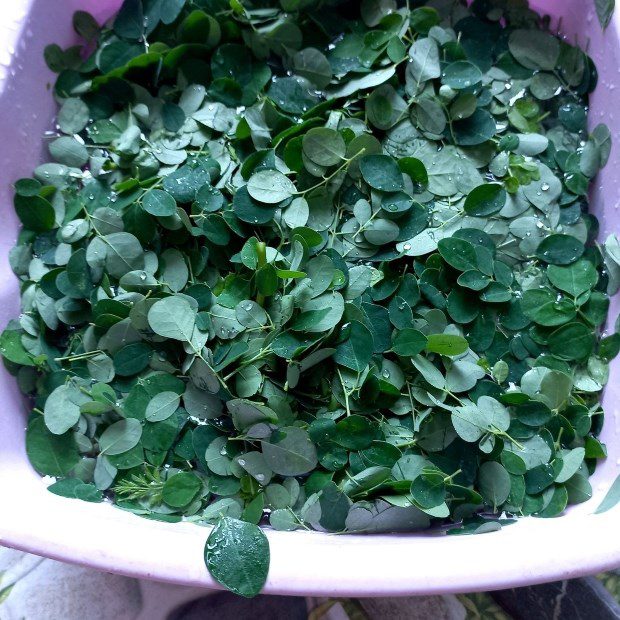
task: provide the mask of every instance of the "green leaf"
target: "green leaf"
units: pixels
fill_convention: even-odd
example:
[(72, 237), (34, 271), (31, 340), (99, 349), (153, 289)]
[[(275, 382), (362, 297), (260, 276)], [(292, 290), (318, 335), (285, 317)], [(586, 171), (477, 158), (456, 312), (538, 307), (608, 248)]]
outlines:
[(261, 442), (262, 452), (266, 462), (272, 471), (278, 474), (286, 476), (296, 476), (308, 473), (315, 467), (318, 461), (315, 447), (311, 441), (306, 431), (297, 427), (283, 427), (272, 434), (270, 440)]
[(595, 0), (595, 5), (597, 16), (602, 28), (605, 29), (609, 24), (613, 15), (615, 8), (615, 0)]
[(589, 435), (585, 439), (585, 454), (586, 458), (594, 458), (598, 459), (607, 458), (607, 449), (604, 443), (594, 437)]
[(142, 55), (144, 49), (142, 45), (138, 43), (133, 43), (123, 40), (111, 40), (113, 41), (100, 48), (97, 54), (97, 65), (103, 74), (109, 73), (126, 65), (134, 59)]
[(589, 500), (592, 496), (592, 488), (589, 482), (585, 476), (577, 474), (564, 484), (568, 494), (568, 501), (572, 504), (578, 504)]
[(44, 412), (45, 424), (51, 432), (57, 435), (62, 435), (70, 429), (78, 422), (80, 415), (80, 406), (90, 400), (88, 396), (80, 391), (77, 387), (72, 384), (66, 384), (58, 387), (49, 395), (45, 403)]
[(147, 367), (153, 353), (152, 348), (145, 343), (141, 342), (137, 342), (126, 345), (114, 354), (113, 359), (114, 369), (119, 376), (129, 376), (137, 374)]
[(620, 501), (620, 475), (616, 477), (616, 478), (609, 488), (603, 500), (600, 504), (595, 511), (596, 514), (600, 514), (608, 511), (615, 507)]
[(26, 432), (26, 451), (29, 459), (33, 466), (41, 475), (60, 476), (66, 476), (79, 461), (80, 457), (73, 434), (69, 432), (60, 435), (51, 433), (47, 428), (42, 415), (32, 420), (28, 425)]
[(453, 237), (452, 238), (442, 239), (438, 242), (438, 250), (442, 257), (449, 265), (458, 270), (463, 272), (476, 269), (478, 260), (474, 246), (466, 240)]
[(366, 326), (357, 321), (352, 321), (346, 331), (347, 335), (346, 339), (337, 346), (333, 358), (336, 363), (357, 372), (363, 371), (368, 364), (372, 356), (373, 350), (373, 339), (372, 334)]
[(584, 360), (591, 354), (594, 346), (594, 336), (590, 328), (580, 323), (573, 322), (562, 326), (551, 334), (548, 339), (549, 348), (552, 354), (561, 359), (574, 360)]
[(553, 414), (551, 410), (543, 403), (534, 401), (518, 406), (517, 413), (517, 417), (519, 421), (528, 426), (539, 427), (547, 423), (552, 418)]
[(159, 393), (151, 399), (146, 408), (145, 419), (150, 422), (159, 422), (167, 419), (175, 413), (179, 406), (180, 402), (180, 397), (177, 393), (169, 391), (165, 391)]
[(132, 234), (126, 232), (110, 233), (101, 239), (106, 247), (105, 265), (111, 275), (117, 278), (121, 277), (130, 271), (139, 270), (144, 267), (144, 252), (138, 239)]
[(454, 136), (457, 144), (464, 146), (475, 146), (483, 144), (495, 136), (497, 129), (495, 121), (493, 117), (488, 111), (478, 108), (471, 116), (465, 119), (454, 122), (453, 127)]
[(489, 183), (474, 188), (469, 194), (466, 199), (464, 207), (465, 211), (470, 215), (478, 217), (489, 216), (499, 212), (505, 205), (507, 194), (502, 185), (494, 183)]
[(469, 347), (467, 340), (461, 336), (449, 334), (431, 334), (427, 336), (426, 350), (432, 353), (436, 353), (447, 356), (457, 356), (467, 351)]
[(530, 69), (539, 70), (537, 69), (550, 70), (554, 70), (559, 60), (560, 52), (560, 44), (557, 38), (549, 33), (543, 31), (518, 29), (512, 32), (509, 39), (508, 44), (510, 51), (517, 61), (524, 66)]
[(168, 192), (157, 189), (152, 189), (146, 193), (143, 199), (142, 204), (145, 211), (153, 216), (162, 217), (171, 216), (175, 214), (177, 209), (177, 205), (175, 200)]
[(458, 284), (463, 287), (478, 291), (482, 290), (488, 286), (491, 281), (491, 277), (476, 270), (467, 270), (460, 275), (457, 280)]
[(359, 162), (360, 170), (365, 181), (372, 187), (379, 190), (389, 192), (394, 192), (403, 189), (403, 183), (402, 174), (396, 161), (391, 157), (384, 155), (375, 154), (362, 157)]
[(445, 500), (446, 491), (445, 487), (444, 476), (439, 472), (430, 471), (426, 473), (424, 471), (420, 476), (416, 477), (411, 486), (410, 492), (413, 499), (422, 509), (429, 509), (441, 505)]
[(250, 195), (254, 199), (266, 204), (275, 204), (293, 196), (296, 192), (295, 185), (283, 174), (275, 170), (261, 170), (252, 175), (248, 183), (247, 188)]
[(562, 467), (559, 474), (556, 477), (556, 482), (563, 483), (570, 479), (578, 470), (583, 462), (585, 454), (585, 449), (582, 447), (577, 447), (562, 455)]
[(142, 7), (142, 2), (139, 0), (124, 0), (124, 1), (114, 21), (113, 27), (116, 34), (121, 37), (133, 40), (137, 40), (142, 37), (144, 30), (144, 19)]
[(592, 289), (596, 284), (598, 280), (598, 275), (596, 270), (592, 263), (585, 259), (581, 259), (569, 266), (565, 267), (550, 265), (547, 269), (547, 275), (552, 284), (557, 288), (570, 294), (574, 297), (577, 297), (583, 293)]
[(71, 135), (81, 132), (86, 126), (90, 117), (90, 112), (88, 106), (79, 98), (70, 97), (64, 101), (59, 111), (57, 120), (59, 127), (63, 133)]
[(548, 518), (555, 517), (561, 514), (566, 508), (568, 501), (568, 491), (562, 486), (553, 487), (552, 495), (544, 509), (536, 514), (537, 517)]
[(304, 136), (302, 143), (303, 153), (312, 161), (322, 166), (329, 167), (338, 164), (344, 159), (346, 151), (346, 146), (343, 138), (337, 131), (324, 127), (318, 127), (310, 129)]
[(536, 256), (540, 259), (548, 263), (555, 265), (568, 265), (574, 262), (581, 257), (584, 251), (584, 245), (577, 239), (565, 234), (553, 234), (543, 239), (536, 250)]
[(486, 501), (493, 506), (494, 511), (507, 500), (510, 493), (511, 483), (509, 475), (501, 464), (493, 461), (488, 461), (481, 465), (479, 473), (479, 481), (481, 493)]
[(311, 82), (301, 77), (293, 76), (289, 77), (274, 78), (271, 85), (268, 93), (271, 98), (282, 110), (291, 114), (299, 115), (303, 114), (316, 105), (319, 100)]
[(73, 137), (63, 136), (50, 142), (48, 148), (53, 159), (58, 162), (67, 166), (79, 168), (85, 165), (89, 159), (89, 153), (85, 146)]
[(25, 228), (38, 232), (50, 230), (53, 228), (55, 221), (55, 212), (50, 202), (38, 195), (30, 196), (25, 196), (17, 194), (14, 199), (14, 204), (16, 212), (18, 216)]
[(365, 449), (371, 445), (374, 435), (372, 425), (368, 419), (359, 415), (350, 415), (336, 424), (336, 434), (333, 439), (336, 443), (345, 448), (353, 450)]
[(400, 120), (407, 109), (407, 104), (390, 84), (384, 84), (373, 91), (366, 100), (366, 113), (370, 122), (379, 129), (387, 130), (394, 125)]
[(374, 87), (384, 83), (394, 76), (396, 69), (395, 64), (384, 68), (379, 69), (355, 79), (352, 79), (340, 85), (325, 92), (326, 96), (333, 98), (338, 98), (347, 97), (354, 93)]
[(202, 485), (200, 479), (194, 474), (190, 472), (179, 472), (166, 480), (162, 490), (162, 498), (165, 503), (172, 507), (181, 508), (191, 503), (201, 489)]
[(386, 245), (397, 240), (400, 233), (400, 229), (396, 223), (390, 220), (378, 218), (376, 218), (366, 226), (364, 233), (365, 239), (370, 243), (376, 246)]
[(211, 532), (206, 542), (204, 553), (205, 564), (213, 578), (233, 593), (250, 598), (259, 594), (267, 578), (270, 558), (269, 543), (262, 531), (256, 525), (223, 516)]
[(572, 386), (572, 379), (566, 374), (560, 371), (555, 370), (542, 367), (537, 367), (525, 373), (521, 379), (521, 383), (522, 391), (536, 400), (542, 401), (551, 409), (559, 409), (566, 401), (570, 393)]
[[(321, 491), (319, 502), (321, 510), (321, 517), (319, 521), (320, 525), (329, 531), (344, 531), (346, 527), (346, 520), (351, 503), (349, 497), (337, 486), (333, 482), (329, 482)], [(356, 476), (359, 483), (359, 487), (363, 488), (375, 480), (359, 479), (366, 472), (362, 472)], [(347, 482), (355, 484), (352, 480)], [(371, 479), (374, 472), (371, 472)]]
[(412, 363), (415, 367), (429, 384), (438, 389), (444, 389), (446, 382), (445, 378), (441, 372), (431, 361), (420, 355), (419, 355), (412, 358)]
[(620, 352), (620, 334), (617, 333), (602, 339), (599, 344), (599, 356), (605, 360), (610, 360), (615, 358)]
[(483, 396), (478, 399), (477, 406), (469, 404), (453, 408), (451, 416), (452, 424), (457, 433), (464, 441), (472, 443), (478, 441), (486, 432), (494, 433), (508, 430), (510, 423), (510, 416), (506, 408), (493, 398), (487, 396)]
[(392, 349), (397, 355), (402, 356), (412, 357), (422, 352), (427, 346), (427, 337), (421, 332), (412, 328), (405, 328), (396, 332), (392, 344)]
[(0, 354), (6, 359), (13, 363), (28, 366), (35, 366), (32, 358), (25, 349), (22, 343), (20, 331), (9, 329), (5, 329), (0, 336)]
[(48, 491), (60, 496), (65, 497), (98, 503), (103, 501), (103, 494), (92, 484), (86, 484), (79, 479), (75, 478), (69, 478), (67, 479), (59, 480), (48, 487)]
[(87, 364), (88, 370), (92, 378), (98, 382), (105, 383), (112, 381), (115, 375), (115, 371), (112, 359), (107, 355), (103, 353), (100, 353), (88, 359)]
[(265, 296), (272, 296), (278, 289), (278, 277), (275, 268), (269, 264), (263, 267), (256, 272), (256, 286), (260, 293)]
[(426, 35), (432, 27), (438, 25), (441, 20), (440, 16), (436, 9), (429, 7), (421, 7), (412, 10), (410, 16), (410, 23), (412, 28), (418, 33)]
[(418, 38), (409, 50), (409, 54), (411, 61), (408, 69), (418, 85), (429, 80), (440, 77), (441, 73), (440, 66), (439, 52), (437, 44), (433, 38)]
[(92, 15), (85, 11), (76, 11), (73, 15), (72, 21), (75, 32), (87, 41), (91, 41), (95, 39), (99, 33), (100, 28), (98, 23)]
[(109, 456), (125, 453), (135, 447), (139, 442), (142, 435), (142, 426), (139, 420), (131, 418), (117, 421), (109, 426), (101, 435), (99, 439), (99, 446), (102, 454), (104, 453)]
[(416, 158), (412, 157), (402, 157), (398, 162), (400, 170), (409, 176), (413, 182), (424, 188), (428, 185), (428, 174), (423, 162)]
[(151, 307), (148, 313), (148, 323), (151, 329), (157, 334), (164, 337), (187, 342), (191, 341), (197, 315), (196, 309), (184, 298), (176, 296), (172, 296), (156, 301)]
[(482, 73), (478, 67), (468, 61), (461, 60), (448, 64), (442, 73), (441, 77), (444, 84), (456, 90), (466, 89), (475, 86), (481, 82), (482, 78)]
[(314, 313), (315, 318), (303, 330), (313, 333), (318, 333), (328, 331), (337, 325), (341, 319), (344, 312), (344, 301), (341, 294), (337, 292), (328, 292), (305, 303), (302, 309), (304, 314), (311, 312)]
[(550, 289), (529, 289), (524, 292), (521, 304), (522, 310), (525, 316), (537, 323), (544, 326), (555, 326), (564, 324), (572, 320), (576, 315), (576, 309), (574, 304), (567, 299), (557, 299), (557, 297)]
[(362, 0), (360, 9), (362, 18), (367, 25), (371, 27), (377, 26), (385, 16), (395, 11), (397, 6), (395, 0)]
[(332, 71), (330, 63), (327, 59), (318, 49), (312, 48), (307, 48), (296, 53), (293, 58), (293, 65), (295, 73), (307, 79), (311, 82), (319, 89), (325, 88), (330, 83), (332, 76)]

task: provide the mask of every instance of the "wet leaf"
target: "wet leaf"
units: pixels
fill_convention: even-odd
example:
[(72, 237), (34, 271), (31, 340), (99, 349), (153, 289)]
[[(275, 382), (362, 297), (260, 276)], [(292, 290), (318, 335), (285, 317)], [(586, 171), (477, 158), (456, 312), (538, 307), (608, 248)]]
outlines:
[(218, 582), (234, 593), (246, 597), (256, 596), (262, 588), (267, 578), (270, 557), (268, 540), (259, 528), (255, 525), (227, 517), (222, 517), (209, 535), (204, 550), (205, 563), (211, 574)]

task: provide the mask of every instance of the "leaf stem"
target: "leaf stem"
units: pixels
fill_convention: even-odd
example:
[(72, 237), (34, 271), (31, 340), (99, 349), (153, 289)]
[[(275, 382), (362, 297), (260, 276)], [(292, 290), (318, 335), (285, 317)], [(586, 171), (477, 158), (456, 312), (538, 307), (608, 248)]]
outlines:
[(100, 350), (95, 350), (93, 351), (87, 352), (79, 354), (62, 357), (54, 358), (54, 361), (58, 362), (63, 361), (75, 361), (95, 356), (104, 352)]
[(333, 172), (329, 176), (325, 177), (318, 183), (302, 191), (298, 192), (298, 195), (303, 196), (312, 191), (321, 187), (326, 184), (335, 176), (339, 173), (355, 159), (359, 157), (366, 151), (366, 146), (354, 154), (353, 157), (344, 160), (342, 164)]
[[(259, 270), (267, 264), (266, 249), (266, 242), (259, 241), (256, 246), (257, 260), (257, 271)], [(264, 295), (259, 292), (258, 291), (256, 299), (257, 302), (261, 307), (264, 306), (265, 299)]]
[(444, 483), (451, 484), (453, 479), (462, 472), (462, 469), (459, 469), (450, 475), (449, 475), (444, 478)]
[(343, 378), (341, 374), (340, 369), (337, 369), (337, 371), (343, 391), (345, 399), (345, 403), (346, 413), (347, 417), (351, 415), (350, 408), (349, 399), (349, 395), (350, 395), (346, 388)]
[(517, 441), (504, 431), (494, 430), (493, 433), (494, 434), (498, 436), (503, 437), (507, 439), (512, 443), (520, 450), (524, 450), (525, 448), (521, 443)]

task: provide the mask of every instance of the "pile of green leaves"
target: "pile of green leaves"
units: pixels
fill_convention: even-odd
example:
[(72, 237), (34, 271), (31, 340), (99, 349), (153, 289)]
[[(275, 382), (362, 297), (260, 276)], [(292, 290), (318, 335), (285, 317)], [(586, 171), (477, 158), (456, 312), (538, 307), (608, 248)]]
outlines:
[(85, 46), (46, 49), (47, 63), (59, 74), (53, 91), (60, 104), (56, 134), (48, 143), (51, 161), (15, 184), (15, 208), (24, 227), (9, 260), (21, 283), (23, 313), (2, 332), (0, 346), (6, 365), (33, 403), (27, 431), (27, 452), (37, 472), (59, 478), (49, 490), (88, 501), (113, 500), (119, 507), (151, 519), (216, 524), (204, 554), (214, 577), (243, 596), (257, 593), (267, 575), (268, 545), (256, 524), (267, 522), (278, 531), (310, 528), (332, 532), (410, 531), (451, 523), (450, 534), (489, 530), (513, 515), (555, 516), (592, 495), (588, 477), (607, 451), (597, 437), (604, 422), (599, 397), (620, 344), (620, 335), (602, 336), (611, 290), (620, 280), (620, 247), (613, 237), (604, 249), (594, 244), (599, 223), (588, 211), (588, 187), (610, 154), (610, 134), (604, 124), (587, 133), (588, 94), (596, 87), (597, 71), (586, 53), (555, 37), (522, 0), (433, 1), (398, 4), (393, 0), (355, 2), (199, 0), (126, 0), (116, 18), (101, 29), (88, 14), (77, 12), (73, 23)]

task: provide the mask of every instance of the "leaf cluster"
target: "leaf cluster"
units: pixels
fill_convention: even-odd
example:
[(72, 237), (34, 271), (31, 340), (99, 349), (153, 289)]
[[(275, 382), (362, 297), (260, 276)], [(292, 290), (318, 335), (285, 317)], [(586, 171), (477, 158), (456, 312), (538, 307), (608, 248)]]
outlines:
[[(611, 136), (603, 124), (587, 132), (588, 96), (596, 86), (597, 73), (589, 55), (555, 36), (523, 2), (440, 3), (409, 9), (391, 0), (340, 3), (287, 0), (280, 3), (209, 0), (126, 0), (114, 20), (100, 27), (87, 13), (77, 13), (73, 24), (85, 47), (46, 49), (46, 61), (56, 73), (57, 133), (48, 143), (51, 161), (15, 183), (15, 209), (24, 227), (8, 258), (21, 284), (22, 312), (0, 336), (5, 363), (34, 404), (26, 435), (29, 458), (40, 473), (62, 478), (50, 490), (94, 502), (108, 497), (125, 509), (157, 520), (217, 523), (204, 553), (213, 576), (243, 596), (257, 593), (266, 577), (265, 542), (254, 525), (267, 521), (276, 530), (310, 528), (333, 532), (408, 531), (457, 522), (457, 532), (488, 531), (506, 521), (481, 521), (480, 514), (554, 516), (592, 496), (588, 477), (607, 450), (598, 438), (603, 419), (599, 398), (620, 345), (619, 335), (602, 336), (611, 294), (620, 286), (620, 245), (612, 236), (602, 248), (594, 244), (599, 224), (588, 211), (589, 184), (610, 156)], [(248, 578), (248, 564), (261, 569)]]

